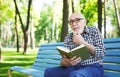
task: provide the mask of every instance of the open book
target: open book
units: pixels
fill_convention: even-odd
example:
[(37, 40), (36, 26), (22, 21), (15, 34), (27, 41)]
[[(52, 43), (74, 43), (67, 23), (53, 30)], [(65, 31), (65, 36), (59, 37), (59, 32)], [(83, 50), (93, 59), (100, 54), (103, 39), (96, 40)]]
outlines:
[(57, 49), (62, 56), (64, 55), (68, 58), (71, 58), (75, 56), (77, 57), (81, 57), (82, 59), (82, 60), (90, 58), (90, 54), (88, 50), (85, 45), (81, 45), (71, 50), (66, 48), (67, 47), (59, 46), (58, 45)]

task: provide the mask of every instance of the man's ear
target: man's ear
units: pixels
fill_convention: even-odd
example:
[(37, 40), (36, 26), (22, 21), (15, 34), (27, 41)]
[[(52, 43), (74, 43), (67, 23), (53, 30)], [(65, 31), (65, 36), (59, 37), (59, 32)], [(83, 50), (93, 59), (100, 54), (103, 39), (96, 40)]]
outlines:
[(87, 24), (87, 20), (85, 18), (84, 23), (85, 27)]

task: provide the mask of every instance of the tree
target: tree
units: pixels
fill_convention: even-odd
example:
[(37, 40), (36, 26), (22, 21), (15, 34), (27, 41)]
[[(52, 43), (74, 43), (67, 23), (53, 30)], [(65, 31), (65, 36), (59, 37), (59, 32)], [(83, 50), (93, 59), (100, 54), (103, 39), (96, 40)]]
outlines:
[(72, 13), (74, 13), (75, 12), (74, 7), (74, 0), (71, 0), (72, 6)]
[(63, 17), (62, 28), (61, 32), (62, 30), (61, 35), (61, 40), (59, 41), (64, 41), (64, 39), (68, 32), (68, 21), (69, 9), (69, 0), (63, 0)]
[(118, 34), (120, 37), (120, 18), (119, 20), (120, 16), (119, 18), (118, 8), (117, 8), (115, 0), (113, 0), (115, 11), (117, 21), (118, 29), (119, 29)]
[(98, 0), (98, 27), (100, 31), (101, 33), (102, 31), (102, 0)]
[(2, 55), (1, 44), (1, 25), (0, 28), (0, 63), (2, 59)]
[(19, 39), (18, 30), (18, 26), (17, 22), (18, 24), (17, 20), (18, 16), (17, 7), (15, 10), (15, 25), (16, 37), (16, 42), (17, 48), (17, 52), (19, 52)]
[(23, 31), (24, 43), (24, 49), (23, 54), (27, 53), (27, 46), (28, 40), (28, 36), (29, 30), (28, 32), (29, 27), (30, 13), (30, 8), (32, 1), (33, 0), (29, 0), (28, 4), (27, 17), (26, 26), (24, 25), (22, 19), (17, 5), (16, 0), (14, 0), (14, 2), (17, 13), (18, 14), (21, 25), (22, 31)]
[(104, 38), (106, 38), (106, 0), (104, 0)]
[[(0, 0), (0, 62), (2, 60), (2, 46), (7, 44), (6, 43), (8, 43), (8, 42), (6, 42), (9, 38), (6, 38), (4, 39), (4, 36), (7, 36), (7, 33), (4, 33), (5, 32), (5, 30), (7, 31), (6, 29), (3, 29), (8, 27), (8, 25), (6, 25), (7, 22), (9, 23), (10, 22), (11, 23), (13, 21), (12, 18), (13, 18), (13, 15), (12, 14), (14, 14), (14, 12), (13, 12), (13, 8), (10, 7), (12, 4), (11, 0), (8, 0), (5, 2), (5, 0)], [(5, 25), (4, 24), (5, 24)], [(10, 30), (10, 29), (9, 30)], [(9, 37), (10, 37), (10, 36)]]
[[(107, 33), (107, 37), (111, 38), (112, 37), (120, 37), (120, 30), (118, 24), (118, 22), (120, 13), (119, 9), (120, 11), (120, 5), (119, 7), (120, 0), (114, 0), (115, 2), (114, 4), (113, 0), (109, 0), (107, 1), (108, 3), (106, 10), (107, 9), (106, 13), (107, 15), (106, 14), (107, 18), (109, 17), (109, 19), (106, 20), (109, 20), (111, 25), (112, 29), (110, 33)], [(117, 16), (117, 12), (118, 10), (118, 14)], [(116, 6), (116, 11), (115, 9)], [(118, 17), (118, 21), (117, 19)]]
[(0, 63), (2, 60), (2, 56), (1, 45), (0, 46)]

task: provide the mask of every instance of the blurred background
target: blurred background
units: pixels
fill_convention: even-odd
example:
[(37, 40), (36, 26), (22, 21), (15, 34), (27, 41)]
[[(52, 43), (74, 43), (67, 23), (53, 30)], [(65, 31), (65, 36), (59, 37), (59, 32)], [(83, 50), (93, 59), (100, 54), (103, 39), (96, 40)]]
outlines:
[(54, 42), (63, 41), (64, 38), (69, 31), (70, 31), (68, 27), (68, 23), (67, 23), (69, 15), (73, 12), (80, 12), (84, 14), (87, 20), (87, 25), (90, 26), (94, 26), (98, 27), (102, 34), (104, 39), (105, 38), (118, 37), (120, 36), (120, 21), (119, 17), (120, 11), (120, 7), (118, 3), (120, 3), (120, 1), (119, 0), (0, 0), (0, 43), (2, 47), (29, 47), (33, 48), (40, 45), (42, 43), (50, 42)]
[(63, 41), (65, 36), (71, 31), (69, 28), (68, 20), (71, 13), (76, 12), (80, 12), (84, 14), (87, 20), (87, 25), (90, 26), (94, 26), (98, 27), (101, 33), (103, 38), (109, 38), (120, 37), (120, 4), (119, 6), (120, 0), (0, 0), (0, 59), (2, 62), (2, 56), (4, 56), (4, 52), (9, 50), (14, 51), (12, 50), (13, 48), (15, 52), (22, 52), (22, 54), (29, 54), (31, 49), (32, 50), (33, 50), (37, 48), (42, 44), (44, 43), (55, 42), (59, 42)]

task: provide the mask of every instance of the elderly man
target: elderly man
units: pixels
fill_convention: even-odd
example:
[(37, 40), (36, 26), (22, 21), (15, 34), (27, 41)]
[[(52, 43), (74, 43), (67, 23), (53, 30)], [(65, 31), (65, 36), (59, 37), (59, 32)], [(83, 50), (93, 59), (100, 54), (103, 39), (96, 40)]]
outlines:
[(86, 21), (84, 15), (79, 13), (74, 13), (70, 16), (69, 23), (70, 27), (72, 31), (72, 33), (68, 34), (65, 38), (64, 42), (64, 46), (70, 49), (72, 49), (82, 44), (83, 44), (88, 48), (89, 52), (89, 54), (92, 56), (88, 59), (82, 60), (79, 56), (78, 58), (74, 56), (74, 57), (69, 59), (65, 56), (64, 55), (61, 61), (61, 66), (59, 67), (47, 68), (45, 71), (44, 77), (103, 77), (103, 73), (104, 71), (102, 65), (102, 60), (105, 54), (105, 51), (102, 38), (100, 33), (98, 29), (95, 27), (90, 26), (86, 26)]

